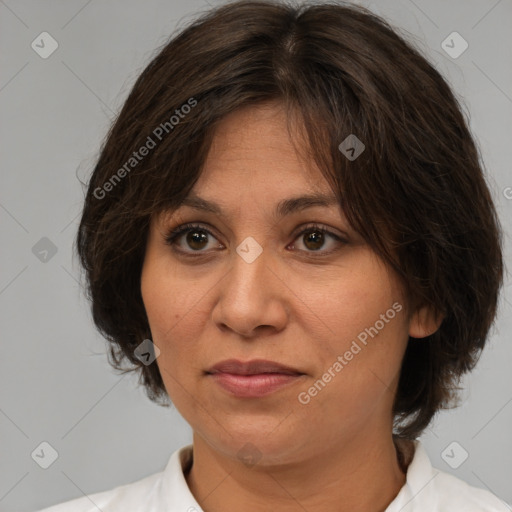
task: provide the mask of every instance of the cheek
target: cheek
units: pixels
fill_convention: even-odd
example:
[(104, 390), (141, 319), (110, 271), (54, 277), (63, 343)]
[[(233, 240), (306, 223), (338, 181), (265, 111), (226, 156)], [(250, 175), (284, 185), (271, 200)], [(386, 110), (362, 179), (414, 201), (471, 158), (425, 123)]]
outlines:
[(180, 384), (184, 379), (180, 371), (189, 366), (182, 359), (186, 353), (178, 341), (183, 338), (179, 332), (184, 322), (180, 322), (184, 314), (185, 305), (180, 299), (180, 288), (176, 281), (153, 261), (146, 259), (141, 278), (141, 291), (153, 342), (159, 348), (160, 353), (156, 361), (166, 389), (169, 396), (174, 404), (177, 396), (179, 403)]
[(310, 293), (302, 297), (303, 301), (317, 317), (315, 325), (312, 314), (309, 327), (311, 332), (318, 326), (318, 332), (332, 340), (329, 347), (337, 353), (349, 348), (352, 340), (360, 334), (363, 339), (368, 328), (375, 334), (375, 323), (381, 338), (392, 337), (406, 328), (404, 312), (397, 311), (403, 304), (400, 288), (384, 266), (367, 251), (363, 250), (354, 255), (357, 262), (316, 278), (314, 286), (303, 282), (299, 289), (309, 289)]
[(141, 291), (154, 344), (161, 350), (157, 363), (171, 399), (180, 393), (180, 383), (189, 382), (195, 377), (199, 347), (193, 340), (199, 340), (208, 316), (207, 307), (207, 290), (211, 287), (205, 286), (199, 275), (195, 278), (187, 273), (180, 272), (167, 255), (154, 255), (149, 253), (146, 257), (141, 276)]
[(332, 406), (340, 412), (351, 410), (370, 411), (386, 394), (390, 397), (398, 375), (408, 338), (408, 324), (401, 292), (397, 283), (381, 264), (370, 258), (360, 257), (357, 271), (345, 273), (335, 281), (325, 282), (324, 289), (329, 291), (323, 297), (319, 294), (314, 298), (322, 325), (328, 327), (328, 343), (322, 343), (318, 335), (316, 355), (322, 360), (320, 372), (313, 381), (313, 387), (306, 390), (312, 402), (316, 401), (319, 408)]
[(308, 390), (309, 395), (316, 393), (319, 407), (335, 410), (341, 415), (349, 413), (361, 418), (367, 416), (377, 407), (387, 403), (390, 408), (398, 380), (402, 360), (408, 339), (407, 324), (404, 318), (402, 304), (397, 301), (393, 303), (384, 302), (381, 307), (374, 307), (366, 311), (358, 311), (359, 316), (351, 318), (350, 327), (332, 344), (335, 350), (324, 361), (321, 375), (314, 379), (313, 387)]
[(204, 293), (201, 293), (200, 288), (195, 280), (185, 277), (178, 272), (177, 266), (173, 264), (168, 256), (149, 253), (146, 256), (141, 276), (141, 293), (153, 336), (164, 339), (172, 334), (179, 327), (183, 327), (185, 316), (194, 315)]

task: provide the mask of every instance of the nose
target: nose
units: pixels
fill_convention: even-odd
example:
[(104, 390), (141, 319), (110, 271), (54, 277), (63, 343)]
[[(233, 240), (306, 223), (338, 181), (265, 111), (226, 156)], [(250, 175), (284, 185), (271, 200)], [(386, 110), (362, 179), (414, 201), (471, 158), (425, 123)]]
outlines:
[(245, 338), (252, 338), (266, 334), (270, 335), (279, 332), (284, 329), (288, 321), (289, 309), (289, 299), (293, 295), (278, 272), (277, 265), (272, 265), (272, 256), (269, 251), (265, 250), (253, 261), (247, 260), (234, 251), (232, 258), (232, 266), (219, 284), (217, 301), (212, 311), (212, 319), (221, 331), (231, 331)]

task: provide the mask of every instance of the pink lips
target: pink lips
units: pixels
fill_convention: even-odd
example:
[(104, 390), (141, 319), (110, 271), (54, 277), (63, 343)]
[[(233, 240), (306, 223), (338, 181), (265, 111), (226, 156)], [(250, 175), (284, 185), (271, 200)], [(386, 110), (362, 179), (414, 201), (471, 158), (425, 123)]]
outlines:
[(238, 397), (262, 397), (296, 381), (305, 374), (294, 368), (276, 362), (264, 360), (255, 360), (244, 362), (232, 359), (218, 363), (209, 369), (207, 372), (215, 382), (228, 392)]

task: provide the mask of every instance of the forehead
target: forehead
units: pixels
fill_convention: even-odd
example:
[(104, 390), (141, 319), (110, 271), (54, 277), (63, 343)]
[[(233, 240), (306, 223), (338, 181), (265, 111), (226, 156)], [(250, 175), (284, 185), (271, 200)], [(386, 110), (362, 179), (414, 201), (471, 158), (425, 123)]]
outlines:
[(262, 214), (272, 223), (291, 215), (315, 208), (321, 208), (335, 215), (345, 217), (339, 202), (313, 158), (307, 157), (307, 148), (301, 142), (293, 125), (289, 131), (285, 111), (278, 102), (244, 107), (222, 118), (216, 126), (211, 145), (199, 177), (188, 195), (178, 208), (166, 212), (165, 217), (190, 211), (200, 212), (243, 223), (250, 222)]
[[(285, 111), (279, 103), (272, 102), (260, 105), (246, 107), (231, 113), (221, 120), (216, 128), (211, 145), (200, 176), (193, 189), (191, 195), (219, 195), (237, 194), (241, 200), (243, 195), (252, 200), (262, 200), (273, 195), (276, 203), (279, 195), (296, 196), (300, 195), (333, 196), (330, 187), (313, 159), (305, 156), (307, 149), (298, 136), (290, 134)], [(316, 200), (325, 202), (326, 198), (317, 197)]]

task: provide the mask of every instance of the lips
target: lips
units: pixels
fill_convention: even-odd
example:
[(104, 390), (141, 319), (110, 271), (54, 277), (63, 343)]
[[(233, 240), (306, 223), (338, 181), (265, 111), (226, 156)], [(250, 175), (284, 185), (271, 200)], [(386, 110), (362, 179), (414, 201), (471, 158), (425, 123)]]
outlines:
[(271, 374), (296, 375), (302, 375), (304, 374), (297, 369), (277, 362), (267, 360), (259, 359), (252, 360), (247, 362), (244, 362), (234, 359), (222, 361), (207, 369), (207, 373), (211, 374), (220, 373), (226, 373), (234, 375), (248, 375)]
[(206, 378), (210, 379), (231, 396), (237, 399), (262, 399), (267, 396), (296, 384), (306, 378), (304, 374), (297, 369), (277, 362), (265, 360), (253, 360), (246, 362), (232, 359), (220, 362), (210, 368), (207, 372)]

